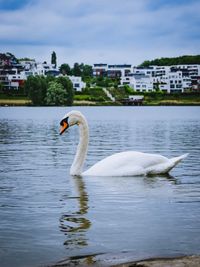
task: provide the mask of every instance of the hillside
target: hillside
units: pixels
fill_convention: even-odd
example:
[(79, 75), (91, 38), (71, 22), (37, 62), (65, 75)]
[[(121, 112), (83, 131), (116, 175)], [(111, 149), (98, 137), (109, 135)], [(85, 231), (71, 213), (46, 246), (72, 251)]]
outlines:
[(149, 60), (144, 61), (140, 66), (145, 67), (147, 67), (151, 65), (166, 66), (176, 65), (185, 64), (200, 64), (200, 55), (184, 55), (184, 56), (168, 58), (167, 57), (159, 58), (152, 60), (149, 61)]

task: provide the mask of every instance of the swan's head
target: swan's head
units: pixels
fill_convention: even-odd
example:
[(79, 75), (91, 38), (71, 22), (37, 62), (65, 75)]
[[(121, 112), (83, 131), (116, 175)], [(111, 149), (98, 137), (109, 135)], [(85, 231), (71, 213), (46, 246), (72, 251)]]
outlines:
[(78, 125), (84, 121), (85, 121), (85, 119), (82, 113), (78, 111), (74, 110), (72, 111), (71, 111), (64, 116), (60, 123), (61, 128), (60, 129), (60, 135), (64, 133), (69, 127), (76, 125)]

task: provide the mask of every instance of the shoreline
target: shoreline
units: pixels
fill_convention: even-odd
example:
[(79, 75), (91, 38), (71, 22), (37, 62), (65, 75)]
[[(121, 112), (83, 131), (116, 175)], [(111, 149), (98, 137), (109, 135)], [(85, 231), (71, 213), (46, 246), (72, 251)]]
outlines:
[(135, 258), (131, 253), (121, 253), (114, 255), (106, 254), (90, 255), (68, 258), (70, 259), (63, 260), (51, 265), (47, 265), (46, 267), (85, 267), (89, 266), (98, 267), (102, 266), (103, 267), (195, 267), (200, 266), (200, 255), (189, 255), (170, 257), (155, 257), (137, 260)]
[[(117, 103), (109, 103), (111, 102), (105, 103), (107, 102), (100, 103), (92, 101), (75, 101), (75, 103), (71, 106), (91, 106), (96, 107), (94, 106), (102, 107), (106, 106), (106, 107), (110, 106), (127, 107), (139, 107), (144, 106), (142, 107), (149, 106), (200, 106), (200, 102), (191, 102), (185, 103), (180, 101), (179, 104), (176, 100), (176, 102), (167, 102), (149, 103), (145, 103), (142, 105), (120, 105)], [(46, 106), (48, 105), (42, 106), (38, 106), (32, 105), (31, 101), (29, 100), (16, 100), (4, 99), (0, 99), (0, 107), (57, 107), (55, 106)], [(62, 106), (57, 106), (60, 107), (64, 107)]]

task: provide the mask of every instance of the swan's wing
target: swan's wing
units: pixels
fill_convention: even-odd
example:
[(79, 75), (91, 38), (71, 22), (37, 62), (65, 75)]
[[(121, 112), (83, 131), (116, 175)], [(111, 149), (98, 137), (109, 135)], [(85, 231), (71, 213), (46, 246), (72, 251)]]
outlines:
[(82, 174), (85, 175), (106, 176), (128, 176), (145, 174), (146, 170), (146, 168), (159, 164), (166, 162), (168, 159), (165, 157), (159, 155), (143, 153), (139, 152), (131, 151), (126, 151), (128, 152), (123, 152), (114, 154), (100, 161), (94, 165), (89, 169)]
[(163, 174), (167, 173), (173, 168), (181, 161), (189, 155), (187, 154), (185, 154), (178, 157), (175, 157), (167, 160), (167, 161), (160, 163), (154, 166), (151, 166), (146, 169), (147, 174)]

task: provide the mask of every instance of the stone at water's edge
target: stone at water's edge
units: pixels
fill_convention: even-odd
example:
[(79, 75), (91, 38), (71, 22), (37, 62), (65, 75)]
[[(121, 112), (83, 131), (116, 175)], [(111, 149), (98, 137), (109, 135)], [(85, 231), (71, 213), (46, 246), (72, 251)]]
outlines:
[(118, 265), (115, 265), (115, 267), (200, 267), (200, 256), (186, 256), (184, 257), (174, 258), (152, 259), (139, 261), (135, 262), (131, 262)]
[[(127, 263), (125, 259), (115, 256), (108, 258), (104, 255), (92, 255), (94, 256), (89, 256), (77, 258), (76, 257), (70, 260), (65, 260), (61, 261), (56, 264), (47, 267), (200, 267), (200, 256), (195, 255), (191, 256), (185, 256), (173, 258), (161, 258), (149, 259), (137, 261), (130, 261), (130, 257)], [(117, 260), (121, 264), (116, 264)]]

